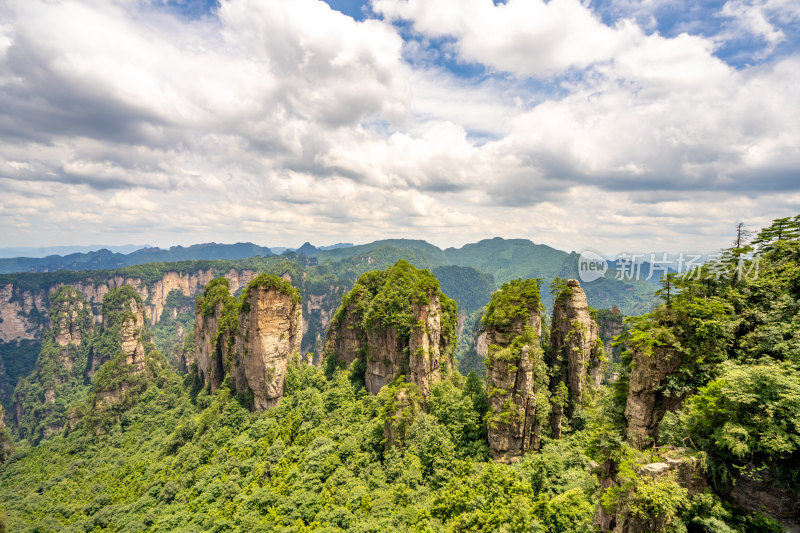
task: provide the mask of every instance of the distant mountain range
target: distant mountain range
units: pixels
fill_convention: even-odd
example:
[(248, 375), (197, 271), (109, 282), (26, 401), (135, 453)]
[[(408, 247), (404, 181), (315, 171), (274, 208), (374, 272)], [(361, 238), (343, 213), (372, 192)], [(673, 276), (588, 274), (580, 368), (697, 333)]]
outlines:
[(144, 248), (128, 253), (114, 252), (108, 249), (64, 255), (52, 255), (40, 258), (28, 257), (21, 257), (0, 259), (0, 273), (33, 272), (51, 272), (59, 270), (70, 270), (75, 271), (112, 269), (155, 262), (171, 262), (204, 259), (226, 259), (231, 260), (257, 256), (267, 256), (274, 255), (270, 249), (250, 243), (223, 244), (208, 243), (194, 245), (186, 247), (178, 246), (163, 249), (156, 247)]
[(188, 260), (241, 259), (249, 257), (279, 255), (286, 252), (296, 252), (309, 256), (321, 252), (354, 246), (350, 242), (316, 247), (307, 242), (298, 249), (283, 247), (268, 248), (250, 243), (225, 244), (205, 243), (186, 247), (176, 246), (165, 249), (155, 247), (131, 245), (102, 247), (81, 246), (28, 247), (0, 248), (0, 273), (33, 272), (50, 272), (60, 270), (72, 270), (76, 271), (112, 269), (154, 262), (172, 262)]
[(0, 248), (0, 258), (41, 258), (50, 256), (92, 252), (105, 249), (115, 253), (126, 254), (145, 248), (149, 248), (149, 245), (137, 245), (131, 244), (119, 246), (96, 245), (76, 246), (57, 246), (35, 247), (12, 247)]

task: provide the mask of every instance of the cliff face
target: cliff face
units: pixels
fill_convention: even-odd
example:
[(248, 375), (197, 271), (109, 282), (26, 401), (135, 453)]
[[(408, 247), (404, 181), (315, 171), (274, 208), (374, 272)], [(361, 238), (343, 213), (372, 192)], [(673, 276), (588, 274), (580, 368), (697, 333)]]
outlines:
[(537, 401), (536, 360), (541, 361), (541, 351), (537, 346), (522, 346), (518, 357), (514, 355), (510, 348), (490, 352), (487, 365), (487, 383), (489, 390), (489, 407), (492, 414), (488, 427), (488, 435), (491, 457), (496, 460), (507, 462), (518, 458), (531, 450), (538, 449), (541, 435), (541, 425), (537, 423), (536, 416)]
[(213, 389), (219, 387), (226, 375), (230, 375), (236, 392), (252, 395), (252, 408), (259, 410), (267, 409), (277, 404), (283, 395), (286, 370), (289, 359), (300, 352), (303, 328), (302, 312), (299, 291), (283, 280), (265, 274), (251, 281), (240, 300), (230, 296), (230, 281), (220, 277), (207, 285), (204, 295), (197, 300), (195, 334), (197, 368), (199, 377)]
[(609, 360), (618, 362), (620, 358), (619, 355), (619, 348), (612, 346), (614, 338), (623, 333), (625, 328), (624, 323), (624, 317), (616, 306), (613, 306), (611, 310), (604, 309), (599, 311), (595, 320), (599, 327), (599, 333), (604, 345), (604, 351)]
[(628, 423), (628, 436), (631, 443), (635, 446), (640, 448), (651, 440), (655, 435), (659, 423), (666, 412), (677, 409), (682, 401), (682, 397), (665, 396), (658, 388), (667, 376), (676, 371), (681, 364), (683, 358), (674, 350), (665, 346), (655, 346), (650, 354), (638, 348), (633, 350), (629, 392), (625, 411), (625, 415)]
[[(325, 342), (325, 332), (329, 327), (335, 312), (341, 302), (344, 288), (336, 284), (308, 284), (305, 288), (305, 296), (303, 304), (303, 314), (304, 320), (302, 349), (304, 353), (312, 352), (318, 356), (323, 354)], [(321, 362), (319, 356), (316, 362)]]
[[(38, 274), (31, 279), (22, 273), (20, 281), (0, 283), (0, 399), (6, 401), (10, 398), (17, 383), (29, 370), (22, 374), (3, 375), (3, 368), (32, 368), (49, 324), (47, 318), (54, 304), (54, 298), (60, 287), (67, 286), (76, 290), (80, 295), (94, 322), (101, 324), (103, 298), (111, 291), (127, 286), (131, 286), (142, 301), (142, 316), (151, 327), (164, 318), (174, 318), (180, 310), (170, 303), (170, 293), (179, 295), (191, 301), (215, 275), (210, 269), (200, 269), (193, 272), (167, 271), (154, 280), (146, 280), (136, 276), (104, 273), (103, 272)], [(255, 271), (230, 269), (224, 276), (230, 280), (231, 290), (237, 291), (255, 277)], [(64, 317), (64, 322), (58, 342), (64, 345), (81, 344), (80, 339), (71, 337), (77, 332), (69, 327), (70, 318)], [(178, 363), (191, 359), (180, 349), (161, 348)], [(88, 370), (91, 376), (96, 370), (96, 365)], [(27, 362), (21, 363), (19, 357), (24, 357)], [(169, 310), (169, 317), (164, 311)]]
[(93, 389), (95, 393), (95, 407), (102, 408), (121, 403), (131, 404), (139, 392), (145, 388), (147, 384), (139, 377), (147, 372), (148, 358), (154, 349), (149, 331), (146, 326), (143, 300), (131, 286), (124, 286), (110, 291), (104, 296), (102, 312), (102, 330), (92, 350), (89, 373), (93, 376)]
[(287, 364), (292, 354), (300, 354), (303, 325), (301, 304), (294, 293), (283, 292), (272, 286), (263, 286), (257, 285), (247, 291), (242, 312), (239, 317), (239, 328), (237, 336), (233, 370), (234, 386), (238, 392), (253, 391), (253, 407), (258, 410), (267, 409), (277, 404), (283, 395)]
[(5, 413), (1, 404), (0, 406), (0, 464), (4, 463), (6, 459), (10, 456), (13, 450), (13, 444), (9, 435), (6, 429), (4, 417)]
[[(357, 297), (350, 297), (356, 294), (351, 291), (348, 302), (343, 304), (337, 312), (327, 332), (325, 347), (326, 357), (332, 357), (338, 363), (346, 367), (350, 366), (354, 361), (362, 359), (367, 345), (367, 333), (363, 326), (363, 318), (357, 307), (357, 303), (367, 296), (363, 292), (359, 292)], [(353, 291), (363, 291), (361, 287), (356, 287)]]
[(551, 418), (551, 424), (554, 438), (560, 437), (562, 420), (566, 407), (566, 415), (571, 418), (574, 414), (576, 408), (582, 404), (587, 391), (599, 388), (602, 374), (603, 346), (599, 336), (599, 327), (590, 314), (586, 296), (577, 280), (567, 280), (565, 287), (561, 289), (554, 302), (551, 336), (552, 358), (550, 365), (553, 371), (551, 382), (551, 390), (557, 398), (561, 395), (559, 391), (563, 391), (562, 382), (567, 386), (567, 397), (554, 402)]
[(437, 280), (426, 271), (418, 270), (404, 260), (383, 271), (374, 271), (363, 275), (350, 293), (343, 298), (343, 302), (333, 319), (326, 338), (325, 356), (344, 366), (357, 362), (364, 370), (365, 387), (375, 395), (385, 386), (403, 375), (420, 389), (424, 397), (428, 396), (431, 385), (441, 380), (451, 369), (456, 341), (457, 313), (455, 302), (442, 293)]
[[(189, 273), (173, 271), (165, 272), (161, 278), (153, 282), (147, 282), (141, 278), (117, 275), (106, 277), (90, 277), (85, 280), (70, 283), (89, 303), (94, 314), (99, 321), (103, 298), (111, 290), (126, 286), (132, 286), (144, 302), (142, 312), (145, 319), (152, 325), (160, 321), (168, 296), (174, 289), (189, 297), (194, 297), (214, 276), (211, 270), (200, 270), (194, 273)], [(11, 284), (0, 286), (0, 314), (4, 318), (0, 325), (0, 339), (4, 342), (13, 342), (21, 340), (33, 340), (40, 337), (45, 325), (36, 321), (33, 315), (37, 313), (47, 313), (51, 305), (52, 297), (62, 283), (56, 282), (51, 286), (34, 290), (20, 289)], [(256, 272), (249, 270), (239, 271), (232, 269), (224, 275), (230, 282), (230, 289), (234, 292), (245, 286), (256, 277)]]
[(64, 426), (65, 412), (64, 405), (72, 390), (82, 382), (93, 334), (93, 322), (88, 303), (76, 289), (63, 285), (53, 295), (48, 318), (48, 327), (45, 331), (34, 371), (19, 382), (13, 396), (15, 407), (15, 423), (21, 436), (34, 438), (47, 437)]
[(195, 358), (199, 378), (214, 390), (220, 386), (225, 374), (223, 364), (227, 357), (228, 347), (228, 336), (223, 332), (218, 333), (220, 320), (225, 303), (221, 301), (213, 305), (211, 312), (206, 314), (198, 307), (195, 317), (195, 343), (196, 347)]
[(134, 299), (129, 303), (131, 310), (131, 316), (126, 316), (122, 323), (120, 344), (121, 350), (125, 357), (125, 363), (130, 366), (133, 373), (141, 373), (145, 363), (144, 358), (145, 356), (144, 347), (141, 341), (141, 329), (145, 327), (145, 323), (143, 310)]
[(47, 307), (44, 301), (44, 295), (40, 292), (35, 294), (28, 291), (15, 290), (14, 285), (8, 284), (0, 287), (0, 315), (4, 319), (0, 323), (0, 341), (7, 343), (22, 340), (30, 340), (40, 337), (44, 327), (44, 323), (37, 323), (31, 315), (35, 313), (46, 314)]
[(479, 339), (479, 354), (485, 351), (487, 373), (486, 378), (489, 403), (488, 436), (492, 459), (506, 462), (516, 460), (530, 450), (538, 449), (541, 433), (542, 412), (537, 413), (537, 394), (546, 390), (546, 375), (540, 343), (541, 331), (541, 307), (538, 282), (534, 279), (504, 284), (499, 291), (493, 294), (482, 320), (483, 331)]

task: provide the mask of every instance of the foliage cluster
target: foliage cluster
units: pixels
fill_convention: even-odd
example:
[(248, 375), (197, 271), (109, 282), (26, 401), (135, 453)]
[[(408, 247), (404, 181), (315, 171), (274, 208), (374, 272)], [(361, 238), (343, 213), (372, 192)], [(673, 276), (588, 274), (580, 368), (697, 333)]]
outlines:
[(384, 449), (383, 430), (391, 395), (373, 396), (354, 386), (346, 371), (337, 371), (329, 379), (317, 368), (290, 364), (285, 397), (277, 407), (265, 412), (250, 413), (224, 385), (212, 395), (201, 388), (194, 398), (191, 379), (180, 380), (174, 372), (166, 370), (162, 380), (148, 379), (135, 404), (109, 421), (99, 433), (90, 418), (84, 418), (74, 430), (57, 434), (36, 446), (22, 441), (11, 460), (0, 466), (0, 503), (6, 512), (8, 528), (15, 531), (309, 531), (397, 531), (494, 530), (551, 532), (589, 530), (596, 501), (595, 487), (585, 467), (588, 461), (573, 446), (569, 454), (560, 453), (562, 443), (553, 443), (549, 453), (576, 458), (542, 470), (542, 465), (527, 461), (513, 466), (486, 462), (486, 445), (475, 403), (481, 387), (468, 378), (440, 383), (432, 388), (427, 413), (419, 413), (407, 426), (403, 444)]
[(482, 318), (482, 327), (500, 330), (509, 330), (516, 321), (524, 321), (534, 313), (541, 313), (542, 309), (540, 294), (541, 279), (535, 278), (525, 280), (517, 279), (503, 284), (492, 296)]

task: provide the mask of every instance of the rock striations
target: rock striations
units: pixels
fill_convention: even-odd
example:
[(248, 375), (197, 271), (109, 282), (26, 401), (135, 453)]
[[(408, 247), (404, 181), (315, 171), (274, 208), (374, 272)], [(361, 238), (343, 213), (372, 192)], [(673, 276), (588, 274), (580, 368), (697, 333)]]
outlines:
[(530, 450), (538, 449), (541, 433), (541, 421), (549, 409), (546, 398), (547, 374), (540, 345), (542, 309), (538, 279), (512, 281), (503, 285), (500, 290), (494, 293), (482, 319), (481, 352), (485, 351), (487, 373), (486, 378), (489, 403), (488, 435), (492, 459), (506, 462), (515, 460)]
[(252, 395), (251, 408), (258, 410), (267, 409), (277, 404), (283, 395), (287, 364), (292, 356), (299, 353), (303, 330), (302, 309), (299, 290), (283, 279), (265, 273), (250, 282), (239, 299), (230, 294), (230, 282), (225, 278), (217, 278), (208, 284), (203, 295), (197, 298), (195, 332), (197, 373), (199, 377), (213, 389), (219, 387), (226, 376), (230, 376), (231, 383), (237, 392), (246, 396)]
[(604, 357), (603, 344), (599, 335), (599, 327), (591, 315), (586, 296), (578, 281), (571, 278), (555, 289), (551, 335), (551, 357), (547, 364), (551, 370), (551, 391), (554, 397), (551, 421), (553, 437), (560, 438), (562, 421), (566, 409), (567, 417), (572, 418), (576, 410), (584, 401), (588, 391), (599, 389)]
[(107, 292), (103, 298), (102, 317), (102, 330), (93, 343), (87, 374), (93, 377), (94, 404), (96, 408), (109, 408), (113, 406), (124, 408), (133, 404), (138, 396), (146, 387), (146, 378), (156, 372), (158, 366), (164, 364), (156, 356), (151, 334), (146, 326), (145, 320), (144, 303), (140, 295), (131, 286), (124, 286)]
[(3, 407), (0, 404), (0, 464), (4, 463), (7, 458), (13, 453), (13, 442), (11, 437), (7, 432), (4, 418), (5, 414)]
[(92, 342), (93, 324), (89, 304), (78, 291), (69, 286), (61, 286), (51, 297), (51, 306), (48, 316), (48, 326), (45, 331), (34, 371), (19, 382), (14, 394), (15, 414), (15, 424), (21, 437), (36, 439), (47, 437), (65, 426), (66, 409), (65, 405), (74, 386), (83, 381)]
[(636, 346), (631, 347), (631, 371), (628, 396), (625, 411), (628, 427), (628, 439), (636, 448), (641, 448), (652, 440), (660, 422), (666, 412), (678, 409), (684, 396), (670, 396), (661, 391), (660, 387), (666, 378), (680, 367), (683, 359), (680, 353), (670, 346)]
[(417, 385), (426, 399), (429, 393), (431, 385), (441, 380), (453, 368), (453, 353), (456, 346), (457, 324), (457, 304), (441, 292), (438, 281), (426, 270), (419, 270), (402, 260), (385, 270), (368, 272), (361, 276), (352, 290), (343, 297), (342, 305), (334, 316), (326, 337), (325, 356), (332, 363), (348, 366), (354, 365), (358, 374), (363, 373), (366, 389), (373, 394), (402, 375), (411, 383)]

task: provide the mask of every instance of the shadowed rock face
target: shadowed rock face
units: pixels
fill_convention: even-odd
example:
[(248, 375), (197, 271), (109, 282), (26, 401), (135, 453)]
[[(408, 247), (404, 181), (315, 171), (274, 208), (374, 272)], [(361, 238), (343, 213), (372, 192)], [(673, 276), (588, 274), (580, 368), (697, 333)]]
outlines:
[[(211, 286), (216, 295), (206, 294), (197, 301), (195, 330), (197, 371), (200, 378), (213, 389), (220, 386), (226, 375), (230, 376), (235, 390), (243, 395), (252, 394), (252, 408), (256, 410), (267, 409), (277, 404), (283, 395), (287, 365), (292, 355), (300, 353), (303, 330), (302, 307), (297, 290), (278, 278), (265, 275), (256, 279), (249, 285), (241, 301), (229, 296), (229, 283), (224, 281)], [(205, 298), (217, 298), (207, 302)]]
[[(375, 395), (385, 386), (402, 375), (419, 388), (426, 399), (432, 386), (451, 370), (456, 338), (457, 313), (454, 302), (442, 294), (435, 279), (426, 271), (419, 271), (403, 260), (384, 271), (365, 274), (345, 298), (342, 306), (337, 312), (328, 331), (325, 346), (326, 358), (332, 358), (338, 363), (348, 366), (355, 362), (363, 363), (365, 387)], [(380, 317), (367, 325), (369, 312)], [(386, 297), (382, 291), (390, 292), (392, 296)]]
[(541, 309), (538, 284), (534, 279), (504, 285), (492, 298), (483, 319), (483, 331), (479, 337), (478, 353), (486, 358), (487, 373), (486, 378), (489, 403), (488, 435), (491, 457), (496, 460), (507, 462), (516, 460), (530, 450), (538, 449), (541, 435), (540, 423), (536, 421), (537, 400), (536, 393), (546, 387), (546, 370), (543, 364), (543, 354), (539, 343), (541, 335)]
[(362, 325), (362, 318), (356, 307), (356, 302), (352, 301), (337, 313), (337, 319), (333, 320), (327, 334), (325, 346), (325, 354), (335, 358), (336, 362), (348, 367), (357, 359), (361, 358), (367, 343), (367, 334)]
[(233, 365), (232, 377), (237, 392), (244, 393), (253, 392), (253, 408), (259, 410), (267, 409), (277, 404), (283, 395), (287, 363), (292, 355), (300, 352), (303, 326), (302, 315), (302, 308), (299, 302), (293, 302), (292, 296), (272, 288), (259, 286), (247, 291), (245, 311), (240, 314)]
[(407, 340), (403, 338), (397, 328), (390, 327), (365, 330), (358, 312), (349, 308), (345, 309), (340, 321), (333, 323), (329, 331), (325, 350), (338, 361), (348, 365), (365, 356), (365, 383), (367, 390), (374, 394), (402, 374), (419, 387), (425, 398), (429, 394), (431, 385), (441, 380), (452, 366), (452, 350), (455, 340), (447, 337), (442, 328), (442, 308), (439, 296), (435, 294), (424, 304), (410, 304), (415, 324)]
[(3, 408), (0, 404), (0, 465), (11, 455), (13, 446), (10, 438), (5, 430), (5, 423), (4, 419), (5, 413)]
[(667, 411), (678, 409), (684, 397), (672, 397), (666, 396), (658, 390), (663, 381), (681, 365), (682, 358), (676, 351), (668, 347), (654, 346), (652, 353), (645, 353), (638, 349), (633, 350), (632, 365), (629, 388), (629, 393), (626, 405), (625, 414), (628, 424), (628, 438), (633, 445), (639, 448), (651, 441), (663, 416)]
[(497, 357), (498, 353), (492, 350), (487, 371), (487, 383), (490, 391), (489, 404), (492, 416), (488, 426), (488, 435), (491, 457), (496, 460), (504, 462), (513, 461), (531, 450), (539, 449), (541, 430), (535, 419), (537, 403), (536, 401), (535, 358), (542, 359), (541, 349), (535, 346), (523, 346), (520, 352), (518, 360), (507, 361)]
[[(557, 391), (560, 383), (566, 383), (568, 394), (566, 400), (566, 415), (571, 418), (574, 414), (576, 408), (583, 402), (587, 389), (594, 390), (599, 388), (602, 371), (603, 349), (599, 334), (599, 327), (590, 314), (586, 296), (577, 280), (568, 280), (565, 289), (555, 298), (551, 336), (552, 356), (551, 367), (555, 370), (551, 383), (551, 390)], [(554, 437), (560, 437), (562, 420), (564, 413), (563, 406), (554, 401), (551, 422)]]
[(218, 302), (211, 315), (205, 317), (198, 308), (195, 317), (195, 358), (197, 366), (198, 376), (215, 391), (221, 384), (224, 377), (224, 369), (222, 363), (226, 360), (228, 344), (226, 335), (218, 339), (217, 335), (219, 323), (223, 308), (223, 302)]

